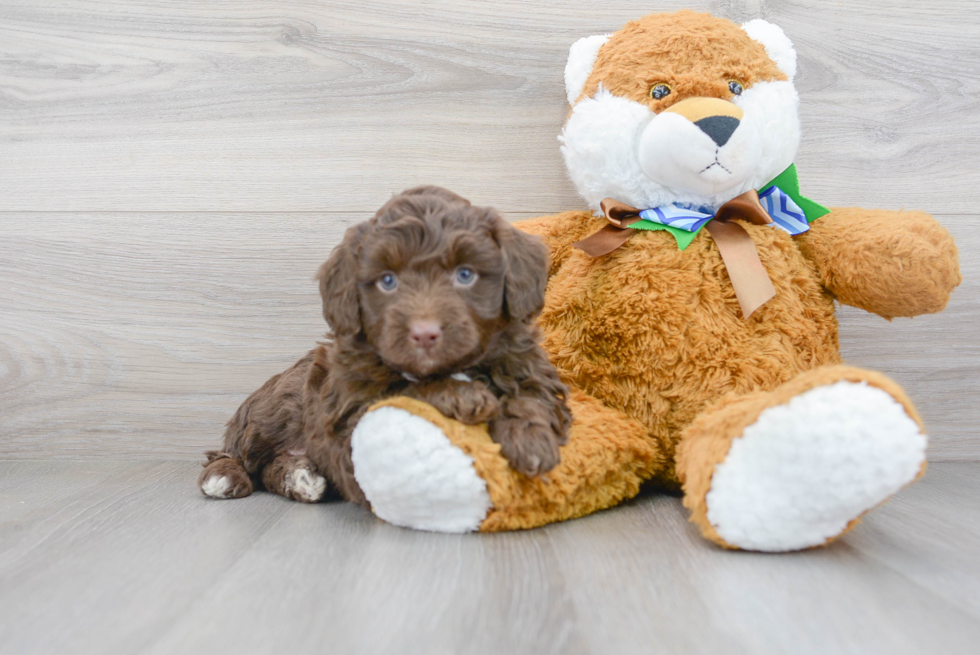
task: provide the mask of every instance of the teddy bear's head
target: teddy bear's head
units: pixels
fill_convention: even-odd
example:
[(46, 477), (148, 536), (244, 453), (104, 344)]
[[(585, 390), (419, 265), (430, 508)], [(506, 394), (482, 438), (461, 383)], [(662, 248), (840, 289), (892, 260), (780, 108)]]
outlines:
[(583, 38), (572, 46), (565, 72), (566, 89), (572, 109), (560, 138), (565, 162), (573, 183), (594, 210), (608, 197), (642, 209), (680, 202), (713, 209), (741, 194), (766, 184), (793, 163), (799, 143), (798, 97), (792, 82), (796, 69), (796, 54), (792, 44), (779, 27), (759, 19), (740, 25), (705, 14), (684, 11), (672, 14), (654, 14), (630, 23), (617, 33)]

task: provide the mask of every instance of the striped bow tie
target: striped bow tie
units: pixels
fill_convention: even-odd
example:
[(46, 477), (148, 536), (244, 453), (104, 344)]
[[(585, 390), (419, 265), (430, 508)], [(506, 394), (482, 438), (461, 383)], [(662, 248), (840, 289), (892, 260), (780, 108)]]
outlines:
[[(657, 229), (645, 226), (642, 222), (647, 222), (676, 229), (684, 234), (674, 234), (681, 250), (686, 248), (700, 229), (715, 217), (716, 212), (708, 208), (675, 203), (640, 211), (636, 214), (643, 220), (629, 225), (634, 229)], [(809, 226), (804, 211), (788, 194), (774, 185), (758, 194), (759, 203), (773, 221), (769, 224), (794, 236), (809, 231)]]
[(776, 294), (749, 234), (737, 224), (729, 222), (736, 218), (758, 225), (771, 225), (794, 236), (809, 231), (809, 223), (831, 210), (801, 195), (795, 165), (790, 166), (758, 192), (750, 191), (730, 200), (715, 211), (708, 208), (674, 203), (650, 209), (637, 209), (608, 198), (600, 203), (609, 225), (573, 245), (594, 258), (615, 251), (639, 230), (665, 230), (672, 234), (681, 250), (686, 249), (701, 229), (706, 226), (717, 246), (727, 268), (745, 319)]

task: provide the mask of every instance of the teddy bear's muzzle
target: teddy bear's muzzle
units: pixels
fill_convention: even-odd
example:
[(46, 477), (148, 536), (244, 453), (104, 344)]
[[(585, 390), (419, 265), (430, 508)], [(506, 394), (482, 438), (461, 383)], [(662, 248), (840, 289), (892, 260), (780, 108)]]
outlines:
[(680, 115), (687, 119), (712, 139), (719, 148), (725, 145), (739, 125), (744, 114), (742, 109), (730, 102), (718, 98), (696, 97), (686, 99), (673, 105), (664, 111)]

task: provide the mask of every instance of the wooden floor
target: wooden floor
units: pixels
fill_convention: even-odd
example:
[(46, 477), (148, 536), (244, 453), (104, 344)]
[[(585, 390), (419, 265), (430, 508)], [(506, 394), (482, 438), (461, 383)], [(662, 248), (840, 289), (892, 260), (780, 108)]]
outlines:
[(0, 654), (312, 653), (543, 654), (551, 653), (862, 654), (977, 653), (980, 633), (980, 463), (934, 463), (923, 480), (868, 517), (859, 528), (829, 548), (789, 556), (725, 552), (700, 539), (675, 497), (648, 494), (622, 507), (582, 519), (527, 532), (492, 535), (439, 535), (394, 528), (349, 503), (302, 505), (263, 493), (238, 501), (206, 500), (192, 485), (198, 466), (187, 461), (0, 462)]

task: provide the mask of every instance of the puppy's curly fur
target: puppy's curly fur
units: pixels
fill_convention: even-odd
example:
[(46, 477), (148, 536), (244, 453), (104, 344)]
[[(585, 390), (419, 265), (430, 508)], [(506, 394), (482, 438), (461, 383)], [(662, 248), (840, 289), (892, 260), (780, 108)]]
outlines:
[(198, 483), (205, 494), (216, 497), (245, 497), (260, 483), (272, 492), (310, 503), (324, 494), (310, 482), (315, 471), (323, 475), (344, 498), (365, 505), (369, 504), (354, 477), (349, 439), (356, 423), (373, 403), (388, 396), (405, 395), (426, 401), (446, 415), (469, 424), (488, 422), (491, 435), (515, 470), (528, 475), (542, 474), (557, 465), (571, 419), (565, 400), (568, 393), (539, 343), (540, 335), (532, 320), (542, 309), (549, 261), (542, 242), (513, 228), (493, 209), (477, 207), (453, 193), (437, 187), (419, 187), (395, 196), (369, 221), (352, 227), (318, 272), (324, 317), (333, 329), (328, 339), (283, 373), (272, 378), (244, 402), (227, 426), (222, 451), (211, 451)]

